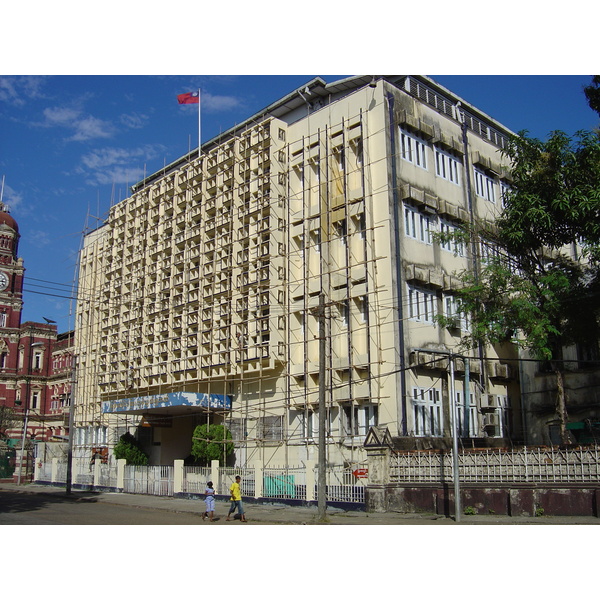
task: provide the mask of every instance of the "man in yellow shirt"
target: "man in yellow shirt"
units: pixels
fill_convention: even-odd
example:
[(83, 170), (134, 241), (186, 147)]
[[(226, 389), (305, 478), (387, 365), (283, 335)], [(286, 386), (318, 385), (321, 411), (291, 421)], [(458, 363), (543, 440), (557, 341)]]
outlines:
[(240, 486), (241, 480), (241, 476), (236, 476), (235, 481), (230, 487), (230, 491), (231, 497), (230, 496), (231, 505), (227, 516), (226, 521), (230, 521), (230, 515), (235, 512), (236, 506), (240, 517), (240, 521), (246, 522), (243, 506)]

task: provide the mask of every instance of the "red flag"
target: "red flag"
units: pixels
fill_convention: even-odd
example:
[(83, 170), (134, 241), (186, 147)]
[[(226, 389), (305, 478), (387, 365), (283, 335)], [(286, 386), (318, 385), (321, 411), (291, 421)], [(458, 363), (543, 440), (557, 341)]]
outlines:
[(189, 92), (190, 93), (181, 94), (177, 96), (178, 102), (180, 104), (199, 104), (199, 91)]

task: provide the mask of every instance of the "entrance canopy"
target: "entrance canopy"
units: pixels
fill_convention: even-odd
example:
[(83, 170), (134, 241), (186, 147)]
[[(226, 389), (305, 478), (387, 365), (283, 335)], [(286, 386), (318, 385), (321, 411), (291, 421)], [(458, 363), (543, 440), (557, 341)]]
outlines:
[(132, 414), (159, 413), (177, 414), (194, 412), (194, 409), (209, 410), (219, 410), (224, 411), (231, 410), (232, 397), (228, 395), (211, 394), (190, 392), (176, 392), (103, 401), (101, 407), (102, 413)]

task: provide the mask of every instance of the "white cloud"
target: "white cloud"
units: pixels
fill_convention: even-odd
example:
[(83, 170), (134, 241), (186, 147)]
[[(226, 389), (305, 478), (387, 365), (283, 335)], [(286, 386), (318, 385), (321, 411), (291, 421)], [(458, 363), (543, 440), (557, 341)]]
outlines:
[(117, 166), (110, 169), (95, 172), (93, 175), (95, 183), (102, 185), (107, 184), (126, 184), (131, 185), (143, 179), (144, 177), (144, 169), (139, 167), (127, 167)]
[(9, 185), (5, 184), (3, 190), (3, 195), (2, 199), (3, 203), (7, 206), (9, 210), (15, 209), (22, 205), (23, 200), (23, 196), (12, 188)]
[(6, 102), (14, 105), (21, 106), (25, 104), (27, 100), (37, 99), (42, 96), (41, 89), (44, 82), (44, 77), (30, 76), (16, 76), (12, 77), (0, 77), (0, 101)]
[(212, 94), (206, 92), (202, 92), (201, 101), (203, 110), (205, 109), (210, 112), (216, 112), (232, 110), (243, 107), (243, 102), (238, 98), (231, 96), (212, 95)]
[(148, 118), (146, 115), (142, 115), (135, 113), (131, 114), (125, 114), (121, 115), (120, 120), (122, 124), (129, 128), (134, 129), (139, 129), (144, 127)]
[(93, 184), (134, 183), (144, 178), (144, 163), (157, 157), (165, 149), (160, 145), (146, 145), (140, 147), (128, 149), (124, 148), (102, 148), (83, 155), (81, 159), (82, 171), (88, 174), (88, 182)]
[(80, 110), (68, 107), (51, 107), (43, 110), (43, 114), (45, 119), (41, 126), (50, 127), (64, 127), (74, 131), (73, 135), (66, 139), (69, 141), (85, 141), (90, 139), (105, 138), (111, 137), (115, 132), (114, 126), (110, 123), (92, 116), (84, 116)]
[(69, 139), (73, 141), (85, 141), (91, 139), (111, 137), (114, 133), (115, 129), (113, 125), (105, 121), (103, 121), (94, 117), (86, 117), (86, 118), (76, 121), (73, 125), (75, 129), (74, 135)]
[(35, 246), (40, 247), (48, 246), (51, 242), (49, 235), (47, 231), (35, 230), (29, 230), (26, 235), (28, 242)]

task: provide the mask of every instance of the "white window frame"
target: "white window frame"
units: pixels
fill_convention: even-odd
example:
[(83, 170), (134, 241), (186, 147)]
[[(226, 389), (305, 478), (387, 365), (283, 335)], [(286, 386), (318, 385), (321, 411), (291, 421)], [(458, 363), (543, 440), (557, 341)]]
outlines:
[(465, 422), (466, 407), (464, 401), (464, 393), (461, 391), (456, 391), (456, 404), (458, 416), (458, 432), (460, 437), (477, 437), (479, 429), (479, 425), (477, 419), (477, 407), (475, 401), (474, 394), (470, 392), (469, 413), (469, 430), (466, 432)]
[(434, 318), (438, 315), (437, 295), (435, 292), (416, 286), (408, 284), (408, 315), (410, 320), (423, 323), (434, 324)]
[(405, 232), (406, 236), (412, 239), (419, 241), (428, 245), (432, 245), (432, 238), (431, 231), (435, 224), (434, 219), (430, 216), (420, 212), (415, 207), (408, 205), (404, 205)]
[(477, 196), (481, 197), (490, 202), (495, 204), (496, 202), (495, 182), (493, 178), (477, 167), (474, 167), (475, 191)]
[(367, 404), (359, 405), (350, 403), (346, 403), (341, 405), (340, 415), (341, 419), (341, 429), (343, 437), (365, 437), (369, 430), (369, 428), (378, 424), (378, 405), (374, 404)]
[(507, 195), (511, 190), (511, 186), (507, 183), (505, 181), (501, 181), (499, 182), (500, 190), (500, 195), (502, 207), (505, 208), (506, 206), (506, 201)]
[(460, 172), (462, 164), (460, 160), (451, 154), (438, 147), (434, 147), (435, 157), (436, 175), (459, 186), (460, 184)]
[[(440, 241), (440, 247), (444, 250), (451, 252), (457, 256), (464, 257), (464, 245), (461, 240), (451, 239)], [(446, 220), (440, 218), (440, 224), (439, 228), (441, 234), (454, 234), (459, 228), (457, 226)]]
[(441, 437), (443, 434), (443, 413), (441, 397), (441, 391), (435, 387), (427, 388), (422, 388), (414, 387), (412, 397), (414, 425), (414, 435), (418, 437)]
[(455, 319), (461, 330), (469, 332), (470, 324), (468, 316), (458, 310), (456, 297), (452, 295), (448, 294), (443, 297), (444, 312), (444, 316), (449, 319)]
[(409, 132), (403, 129), (400, 129), (400, 154), (402, 159), (427, 171), (427, 150), (428, 144), (424, 139), (417, 135)]

